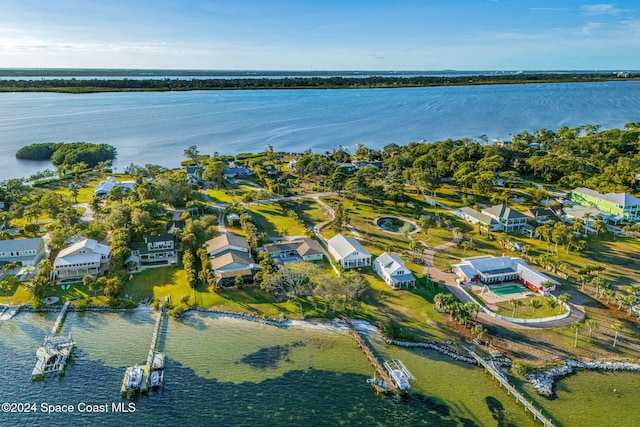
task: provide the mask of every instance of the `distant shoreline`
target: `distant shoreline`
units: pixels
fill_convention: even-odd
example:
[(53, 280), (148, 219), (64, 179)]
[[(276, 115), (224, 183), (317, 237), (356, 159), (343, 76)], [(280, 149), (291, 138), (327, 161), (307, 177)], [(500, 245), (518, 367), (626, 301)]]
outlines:
[(5, 78), (0, 80), (0, 92), (59, 92), (64, 93), (137, 92), (225, 90), (331, 89), (362, 89), (489, 85), (559, 83), (633, 81), (640, 81), (640, 73), (531, 73), (459, 75), (454, 73), (443, 75), (375, 75), (369, 74), (360, 76), (353, 74), (335, 76), (330, 74), (294, 74), (283, 76), (276, 74), (257, 74), (250, 76), (229, 75), (225, 78), (207, 76), (200, 74), (183, 74), (184, 78), (175, 78), (179, 73), (169, 78), (147, 78), (143, 75), (138, 74), (115, 79), (116, 74), (108, 74), (103, 76), (88, 78), (84, 75), (79, 75), (75, 78), (73, 73), (57, 75), (43, 73), (42, 78), (38, 79), (25, 75), (0, 73)]

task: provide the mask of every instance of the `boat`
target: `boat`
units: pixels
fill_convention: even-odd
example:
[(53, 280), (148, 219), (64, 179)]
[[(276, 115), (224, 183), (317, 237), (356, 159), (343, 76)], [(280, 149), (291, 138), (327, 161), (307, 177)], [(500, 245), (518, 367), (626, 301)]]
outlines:
[(380, 387), (384, 389), (387, 389), (387, 385), (386, 382), (381, 379), (375, 378), (376, 377), (368, 379), (367, 380), (367, 384)]
[(409, 389), (410, 387), (410, 383), (408, 378), (407, 377), (401, 369), (391, 369), (390, 374), (399, 389), (404, 391)]
[(151, 373), (150, 379), (150, 383), (152, 387), (158, 387), (162, 385), (163, 381), (163, 375), (161, 370), (156, 370)]
[(141, 368), (137, 365), (134, 365), (128, 372), (128, 376), (126, 382), (126, 388), (139, 388), (142, 382), (143, 372)]
[(409, 390), (411, 386), (409, 381), (417, 379), (413, 375), (404, 364), (401, 360), (391, 360), (384, 363), (384, 366), (388, 372), (395, 385), (399, 390), (404, 391)]

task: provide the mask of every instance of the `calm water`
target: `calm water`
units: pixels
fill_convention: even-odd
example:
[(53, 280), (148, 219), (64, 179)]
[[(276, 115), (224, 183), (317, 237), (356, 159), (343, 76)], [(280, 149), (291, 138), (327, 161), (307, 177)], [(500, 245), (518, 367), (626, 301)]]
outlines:
[(183, 149), (196, 144), (202, 153), (234, 153), (263, 150), (268, 142), (277, 150), (301, 152), (308, 148), (320, 153), (344, 145), (352, 150), (357, 142), (377, 149), (389, 143), (405, 144), (411, 141), (486, 136), (492, 139), (498, 137), (508, 139), (511, 134), (545, 128), (556, 130), (565, 125), (571, 127), (596, 123), (604, 128), (621, 127), (626, 123), (640, 120), (640, 82), (607, 82), (598, 83), (508, 85), (392, 89), (322, 90), (208, 91), (158, 93), (106, 93), (77, 95), (48, 93), (0, 93), (0, 179), (25, 176), (46, 168), (49, 164), (16, 161), (14, 154), (21, 146), (46, 141), (82, 141), (111, 144), (117, 147), (119, 155), (115, 166), (121, 171), (130, 163), (143, 164), (152, 163), (175, 168), (183, 158)]
[[(376, 333), (369, 333), (369, 339), (383, 358), (401, 358), (417, 377), (408, 396), (403, 399), (378, 397), (364, 382), (373, 369), (347, 332), (329, 327), (299, 326), (282, 329), (239, 320), (192, 315), (179, 322), (171, 320), (164, 329), (159, 345), (167, 356), (166, 386), (163, 390), (137, 399), (135, 413), (13, 414), (0, 413), (0, 426), (97, 425), (175, 425), (178, 419), (185, 425), (256, 426), (338, 425), (366, 426), (535, 426), (533, 420), (481, 369), (453, 362), (434, 352), (423, 350), (412, 351), (384, 345)], [(0, 401), (40, 403), (77, 405), (81, 402), (92, 404), (120, 403), (119, 390), (125, 367), (145, 360), (153, 325), (151, 311), (139, 310), (124, 314), (69, 313), (62, 332), (71, 332), (79, 345), (64, 377), (50, 379), (44, 382), (31, 382), (30, 373), (35, 360), (34, 353), (54, 320), (54, 315), (21, 314), (0, 326)], [(632, 425), (637, 414), (619, 412), (621, 407), (634, 408), (640, 375), (583, 373), (569, 378), (560, 386), (557, 400), (549, 401), (533, 396), (546, 413), (552, 413), (558, 425), (571, 426), (607, 425), (607, 420), (616, 417), (620, 425)], [(603, 393), (612, 394), (616, 399), (600, 399)]]
[[(347, 332), (330, 328), (294, 327), (285, 330), (239, 320), (192, 316), (181, 322), (170, 321), (160, 344), (168, 359), (165, 390), (137, 399), (135, 413), (69, 414), (0, 414), (0, 426), (35, 425), (174, 425), (184, 419), (185, 425), (256, 426), (298, 425), (311, 424), (322, 426), (348, 425), (409, 426), (425, 425), (442, 426), (473, 426), (496, 425), (513, 425), (534, 426), (532, 420), (518, 407), (479, 369), (450, 362), (431, 352), (412, 352), (384, 346), (377, 338), (372, 337), (375, 345), (385, 357), (401, 357), (419, 379), (406, 399), (377, 397), (364, 380), (373, 373), (370, 365)], [(69, 365), (65, 377), (32, 383), (30, 377), (35, 351), (55, 316), (23, 314), (0, 326), (0, 400), (41, 403), (77, 405), (81, 402), (92, 404), (120, 402), (119, 389), (125, 366), (145, 360), (153, 323), (151, 315), (147, 310), (124, 314), (70, 314), (63, 329), (72, 333), (78, 344), (73, 363)]]

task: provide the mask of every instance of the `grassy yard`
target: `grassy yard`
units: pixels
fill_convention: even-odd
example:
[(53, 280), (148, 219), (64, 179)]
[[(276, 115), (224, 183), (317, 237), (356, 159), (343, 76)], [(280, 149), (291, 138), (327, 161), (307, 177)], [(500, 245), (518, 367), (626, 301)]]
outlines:
[[(270, 236), (299, 236), (305, 234), (305, 228), (291, 219), (276, 202), (268, 204), (253, 204), (248, 208), (262, 229)], [(301, 218), (308, 227), (312, 227), (328, 219), (329, 215), (320, 204), (313, 200), (309, 199), (297, 201)]]
[(153, 299), (164, 301), (168, 296), (176, 305), (184, 295), (189, 296), (191, 303), (195, 302), (198, 306), (225, 309), (243, 312), (247, 312), (262, 316), (277, 317), (282, 313), (289, 316), (295, 316), (299, 311), (296, 303), (276, 303), (271, 295), (259, 289), (254, 288), (240, 289), (223, 289), (217, 293), (210, 290), (201, 285), (192, 290), (187, 284), (183, 269), (174, 266), (149, 269), (133, 275), (132, 279), (126, 284), (122, 294), (127, 294), (136, 301)]
[[(526, 298), (520, 299), (522, 306), (516, 308), (514, 318), (531, 319), (537, 319), (555, 316), (568, 312), (565, 308), (559, 305), (553, 309), (551, 309), (544, 304), (544, 297), (537, 297), (533, 298)], [(513, 317), (513, 306), (507, 301), (503, 301), (496, 304), (498, 309), (494, 311), (497, 314), (508, 317)], [(530, 306), (530, 302), (535, 299), (539, 301), (543, 305), (535, 310)]]

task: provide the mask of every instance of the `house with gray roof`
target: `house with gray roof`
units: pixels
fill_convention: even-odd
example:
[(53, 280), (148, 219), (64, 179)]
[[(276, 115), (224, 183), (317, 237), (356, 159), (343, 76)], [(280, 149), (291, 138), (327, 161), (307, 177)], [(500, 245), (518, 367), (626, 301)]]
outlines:
[(283, 263), (301, 261), (312, 261), (324, 259), (324, 251), (316, 240), (309, 238), (301, 238), (278, 243), (264, 245), (264, 249), (269, 255), (272, 258)]
[(373, 263), (373, 269), (391, 288), (395, 289), (411, 287), (415, 287), (415, 277), (411, 271), (406, 267), (403, 260), (396, 255), (387, 253), (385, 252), (376, 258)]
[(41, 259), (45, 256), (46, 252), (44, 242), (42, 238), (39, 237), (35, 238), (10, 240), (0, 240), (0, 265), (15, 262), (19, 263), (22, 266), (36, 266)]
[(333, 256), (335, 260), (339, 262), (341, 266), (345, 269), (371, 266), (371, 254), (358, 242), (355, 239), (346, 237), (341, 234), (337, 234), (332, 238), (328, 240), (327, 244), (329, 253)]
[(53, 265), (54, 269), (53, 275), (53, 279), (79, 278), (88, 275), (96, 276), (107, 268), (110, 259), (111, 251), (108, 245), (101, 244), (94, 240), (84, 238), (59, 252), (54, 261)]
[(464, 207), (456, 209), (455, 214), (459, 217), (472, 224), (478, 224), (489, 231), (493, 231), (500, 230), (501, 226), (500, 222), (490, 216), (476, 210), (470, 207)]
[(528, 217), (522, 213), (511, 208), (505, 205), (497, 205), (484, 209), (480, 212), (487, 215), (500, 223), (500, 229), (506, 232), (521, 231), (527, 223)]
[(486, 284), (499, 283), (507, 281), (518, 281), (531, 289), (542, 293), (546, 293), (545, 284), (548, 284), (551, 291), (556, 290), (559, 285), (558, 281), (536, 270), (530, 266), (520, 258), (507, 256), (498, 257), (490, 256), (478, 256), (461, 259), (459, 263), (452, 265), (452, 272), (456, 274), (460, 283), (466, 283), (477, 281)]

